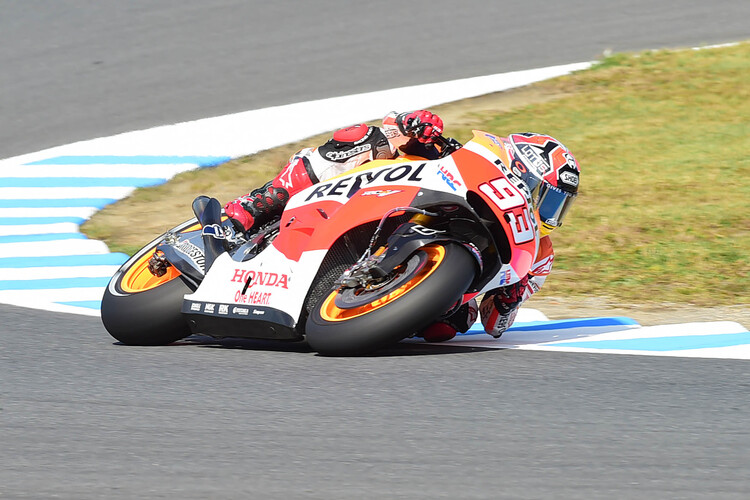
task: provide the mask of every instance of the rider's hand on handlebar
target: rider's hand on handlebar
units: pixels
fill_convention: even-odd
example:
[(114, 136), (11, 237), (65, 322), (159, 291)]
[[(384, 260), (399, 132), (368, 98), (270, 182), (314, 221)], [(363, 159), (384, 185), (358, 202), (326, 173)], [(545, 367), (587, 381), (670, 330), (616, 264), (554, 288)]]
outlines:
[(415, 138), (420, 142), (425, 143), (429, 143), (433, 142), (435, 138), (441, 135), (443, 131), (443, 122), (440, 117), (426, 110), (419, 110), (413, 112), (400, 114), (397, 118), (397, 122), (403, 133), (408, 136)]

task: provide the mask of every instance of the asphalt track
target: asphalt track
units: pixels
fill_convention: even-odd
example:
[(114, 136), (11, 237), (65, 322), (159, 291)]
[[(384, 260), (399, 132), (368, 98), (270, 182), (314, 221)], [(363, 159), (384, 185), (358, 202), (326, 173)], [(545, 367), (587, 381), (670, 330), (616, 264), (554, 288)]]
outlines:
[(621, 51), (720, 43), (749, 37), (750, 4), (742, 0), (630, 0), (606, 2), (592, 0), (528, 1), (383, 0), (315, 1), (176, 0), (22, 1), (0, 0), (0, 8), (0, 159), (53, 146), (137, 129), (299, 101), (597, 59), (606, 49)]
[[(436, 346), (402, 346), (379, 356), (350, 359), (321, 358), (298, 346), (252, 342), (220, 344), (204, 340), (155, 349), (115, 346), (95, 318), (0, 306), (0, 423), (0, 493), (3, 498), (541, 498), (746, 498), (750, 495), (749, 408), (750, 367), (743, 361), (459, 349)], [(0, 157), (125, 130), (312, 98), (590, 59), (606, 47), (618, 50), (711, 43), (748, 38), (747, 2), (620, 2), (616, 13), (608, 3), (566, 0), (552, 9), (531, 1), (499, 20), (499, 2), (483, 6), (467, 1), (458, 13), (446, 2), (348, 2), (345, 9), (333, 10), (334, 2), (214, 2), (210, 8), (199, 2), (100, 2), (78, 10), (82, 2), (1, 2), (0, 88), (4, 118), (0, 130)]]

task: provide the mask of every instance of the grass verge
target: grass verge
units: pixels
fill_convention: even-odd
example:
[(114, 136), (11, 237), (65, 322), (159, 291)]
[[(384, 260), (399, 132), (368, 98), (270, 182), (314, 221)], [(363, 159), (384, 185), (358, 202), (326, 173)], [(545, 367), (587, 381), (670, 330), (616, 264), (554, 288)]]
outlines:
[[(667, 302), (702, 305), (750, 304), (748, 285), (750, 262), (750, 107), (750, 43), (702, 50), (659, 51), (609, 56), (589, 70), (517, 90), (480, 97), (432, 108), (443, 117), (449, 134), (465, 142), (475, 127), (501, 134), (533, 130), (557, 137), (573, 151), (582, 166), (581, 193), (563, 228), (553, 234), (557, 255), (554, 273), (545, 286), (545, 295), (602, 296), (626, 303)], [(225, 202), (270, 179), (295, 150), (327, 140), (328, 134), (230, 162), (219, 167), (182, 174), (163, 186), (138, 190), (132, 197), (105, 208), (84, 225), (83, 231), (91, 237), (105, 240), (112, 250), (131, 252), (174, 224), (191, 216), (189, 205), (197, 194), (210, 194)]]

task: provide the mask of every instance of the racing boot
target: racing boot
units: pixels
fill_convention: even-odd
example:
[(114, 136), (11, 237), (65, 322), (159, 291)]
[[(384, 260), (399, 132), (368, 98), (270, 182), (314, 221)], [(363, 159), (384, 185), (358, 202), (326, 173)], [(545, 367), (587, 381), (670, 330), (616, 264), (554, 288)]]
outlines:
[(423, 330), (417, 335), (421, 337), (427, 342), (443, 342), (453, 339), (458, 332), (465, 333), (474, 323), (477, 319), (478, 315), (478, 309), (476, 299), (472, 299), (463, 305), (453, 314), (447, 318), (434, 323)]
[(274, 187), (270, 181), (262, 187), (225, 205), (224, 210), (226, 214), (237, 228), (247, 232), (268, 222), (275, 216), (282, 213), (289, 198), (289, 192), (284, 187)]

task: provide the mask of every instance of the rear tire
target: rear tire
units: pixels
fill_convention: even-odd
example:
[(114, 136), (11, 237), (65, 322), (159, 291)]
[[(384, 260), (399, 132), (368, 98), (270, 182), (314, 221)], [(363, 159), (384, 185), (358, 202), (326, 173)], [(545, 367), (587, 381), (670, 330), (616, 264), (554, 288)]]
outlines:
[[(125, 344), (147, 346), (170, 344), (192, 334), (181, 312), (184, 295), (195, 291), (174, 267), (168, 267), (168, 273), (162, 278), (153, 277), (148, 270), (147, 263), (163, 236), (147, 245), (122, 265), (109, 282), (102, 299), (101, 316), (103, 324), (112, 337)], [(194, 219), (177, 227), (172, 232), (178, 232), (196, 223)]]
[(355, 294), (350, 290), (333, 290), (319, 301), (312, 309), (306, 325), (307, 341), (312, 348), (323, 355), (358, 355), (368, 353), (403, 339), (431, 323), (451, 308), (460, 299), (475, 277), (476, 268), (475, 259), (460, 245), (454, 243), (427, 245), (410, 256), (405, 263), (405, 271), (390, 284), (374, 291), (361, 291)]
[(155, 288), (139, 293), (113, 294), (108, 287), (102, 300), (102, 322), (112, 337), (125, 344), (143, 346), (166, 345), (191, 335), (190, 330), (181, 312), (181, 308), (184, 295), (193, 292), (182, 279), (178, 277)]

